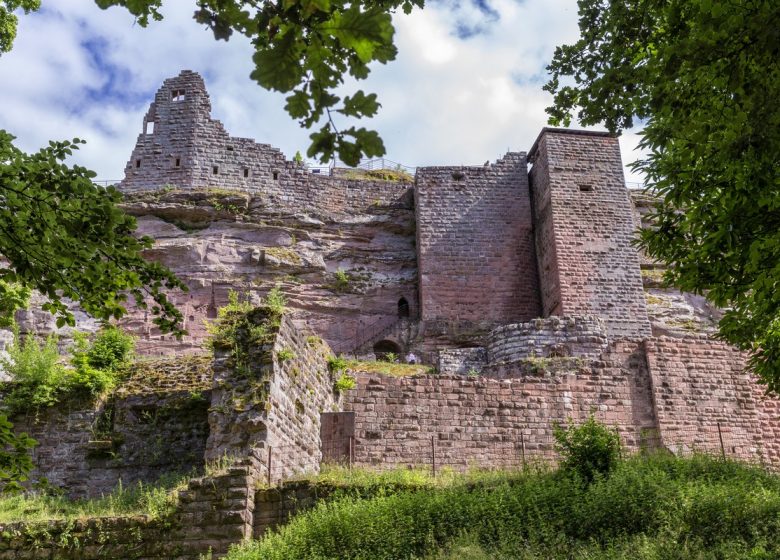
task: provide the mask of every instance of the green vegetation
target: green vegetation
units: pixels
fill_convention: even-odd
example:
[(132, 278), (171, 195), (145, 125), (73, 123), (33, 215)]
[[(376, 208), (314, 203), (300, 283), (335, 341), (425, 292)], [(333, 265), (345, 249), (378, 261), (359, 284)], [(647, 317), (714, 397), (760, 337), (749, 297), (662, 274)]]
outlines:
[(603, 425), (591, 414), (584, 424), (575, 427), (571, 421), (565, 426), (554, 425), (554, 436), (556, 443), (556, 450), (561, 458), (560, 467), (562, 471), (573, 474), (588, 483), (601, 476), (607, 476), (616, 466), (620, 457), (620, 439), (617, 430)]
[(705, 295), (709, 301), (726, 310), (719, 324), (719, 336), (751, 354), (750, 365), (772, 392), (780, 393), (780, 300), (777, 289), (780, 278), (780, 184), (777, 155), (780, 149), (780, 46), (776, 32), (780, 25), (780, 4), (775, 0), (626, 0), (619, 2), (579, 0), (580, 39), (575, 44), (558, 47), (549, 68), (553, 76), (545, 88), (555, 95), (555, 105), (549, 109), (552, 124), (568, 125), (574, 113), (582, 125), (604, 125), (613, 132), (632, 127), (636, 119), (643, 121), (639, 145), (648, 156), (634, 165), (657, 196), (657, 203), (648, 217), (654, 226), (641, 230), (641, 244), (650, 258), (666, 265), (665, 279), (683, 291)]
[(349, 360), (345, 362), (345, 367), (353, 371), (386, 375), (396, 377), (402, 377), (416, 375), (424, 375), (434, 373), (433, 369), (429, 366), (418, 364), (407, 364), (384, 361), (369, 361)]
[(38, 443), (25, 433), (15, 434), (12, 425), (4, 414), (0, 414), (0, 485), (5, 493), (15, 493), (22, 489), (19, 483), (25, 481), (33, 467), (32, 459), (29, 452)]
[(345, 292), (350, 288), (351, 280), (349, 273), (342, 269), (339, 269), (333, 273), (334, 279), (334, 290), (338, 292)]
[(97, 397), (113, 389), (130, 360), (134, 344), (134, 338), (114, 326), (106, 326), (98, 332), (91, 343), (85, 333), (77, 333), (71, 361), (73, 368), (67, 368), (62, 362), (58, 349), (56, 336), (51, 335), (42, 343), (32, 336), (21, 337), (16, 328), (13, 342), (8, 349), (9, 357), (2, 360), (2, 365), (14, 380), (3, 401), (3, 406), (11, 415), (27, 412), (37, 412), (58, 402), (64, 398), (75, 396)]
[[(375, 180), (393, 182), (403, 182), (414, 183), (414, 177), (406, 171), (401, 170), (381, 169), (375, 170), (353, 169), (344, 173), (343, 177), (348, 179), (363, 180)], [(374, 205), (379, 205), (377, 200)]]
[(286, 263), (291, 263), (295, 265), (301, 265), (303, 261), (300, 255), (294, 249), (287, 247), (270, 247), (263, 249), (266, 255)]
[(334, 382), (334, 391), (338, 394), (343, 392), (349, 390), (353, 389), (356, 385), (356, 378), (350, 375), (343, 371)]
[[(597, 560), (634, 559), (772, 559), (780, 555), (780, 478), (753, 467), (699, 456), (681, 460), (667, 455), (640, 456), (617, 463), (608, 478), (597, 475), (589, 485), (567, 471), (526, 470), (509, 473), (487, 473), (482, 476), (449, 474), (442, 484), (433, 484), (418, 472), (388, 474), (383, 484), (363, 493), (344, 493), (302, 514), (262, 540), (233, 548), (228, 560), (325, 559), (495, 559), (541, 559), (564, 558)], [(370, 485), (371, 476), (354, 473), (361, 487)], [(323, 473), (322, 480), (338, 480), (341, 474)]]
[(277, 358), (280, 362), (284, 362), (290, 360), (295, 359), (296, 355), (291, 349), (287, 348), (283, 348), (277, 352)]
[(123, 487), (121, 483), (111, 494), (91, 500), (70, 500), (64, 497), (44, 493), (9, 496), (0, 498), (0, 523), (23, 521), (28, 523), (41, 522), (56, 519), (80, 519), (98, 517), (127, 516), (145, 514), (157, 518), (162, 518), (172, 513), (177, 504), (177, 491), (185, 487), (187, 478), (181, 475), (170, 475), (162, 478), (154, 484), (139, 483), (128, 488)]

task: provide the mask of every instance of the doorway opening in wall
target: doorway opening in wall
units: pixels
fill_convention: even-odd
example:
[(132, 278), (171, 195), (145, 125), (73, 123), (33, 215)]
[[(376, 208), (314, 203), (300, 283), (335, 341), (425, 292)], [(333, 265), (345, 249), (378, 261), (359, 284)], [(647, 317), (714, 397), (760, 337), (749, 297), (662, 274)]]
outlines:
[(406, 318), (410, 317), (410, 307), (408, 302), (405, 297), (401, 297), (398, 301), (398, 318)]
[(382, 340), (373, 345), (373, 350), (376, 360), (388, 360), (392, 358), (398, 359), (401, 355), (401, 347), (396, 343), (389, 340)]
[(148, 121), (145, 123), (145, 127), (144, 134), (149, 135), (154, 133), (155, 127), (155, 121)]

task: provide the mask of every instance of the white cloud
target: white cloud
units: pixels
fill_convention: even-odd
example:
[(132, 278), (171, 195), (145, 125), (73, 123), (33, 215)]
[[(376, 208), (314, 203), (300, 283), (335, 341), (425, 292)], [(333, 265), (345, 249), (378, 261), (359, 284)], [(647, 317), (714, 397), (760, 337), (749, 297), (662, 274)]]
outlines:
[[(160, 82), (186, 68), (202, 73), (212, 98), (213, 116), (223, 121), (229, 133), (276, 145), (289, 156), (308, 147), (308, 131), (302, 129), (285, 114), (283, 95), (264, 91), (249, 79), (252, 49), (247, 40), (238, 36), (227, 42), (216, 42), (210, 32), (191, 20), (194, 3), (169, 0), (165, 5), (164, 20), (141, 29), (123, 8), (98, 9), (92, 0), (49, 0), (39, 14), (23, 16), (14, 50), (0, 59), (0, 127), (15, 133), (22, 148), (33, 151), (52, 138), (83, 137), (89, 142), (75, 159), (107, 179), (120, 178), (141, 127), (142, 118)], [(545, 69), (556, 45), (575, 40), (578, 35), (575, 0), (494, 0), (490, 4), (500, 16), (496, 21), (469, 2), (429, 2), (424, 11), (395, 17), (399, 58), (386, 66), (378, 65), (368, 80), (358, 86), (377, 93), (383, 106), (377, 118), (360, 125), (376, 128), (384, 138), (389, 158), (410, 165), (478, 164), (501, 157), (507, 150), (527, 150), (546, 121), (544, 109), (552, 99), (540, 89), (546, 78)], [(636, 133), (621, 140), (624, 161), (633, 161)], [(464, 40), (457, 36), (458, 28), (480, 31)]]

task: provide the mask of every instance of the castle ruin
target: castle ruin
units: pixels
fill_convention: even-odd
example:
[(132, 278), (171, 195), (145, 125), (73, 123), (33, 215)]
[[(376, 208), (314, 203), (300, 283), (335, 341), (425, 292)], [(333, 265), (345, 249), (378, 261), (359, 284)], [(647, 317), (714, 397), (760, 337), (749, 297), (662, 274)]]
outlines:
[[(665, 449), (675, 454), (703, 450), (780, 467), (780, 401), (764, 396), (762, 387), (744, 369), (747, 356), (710, 336), (719, 315), (703, 299), (662, 286), (657, 265), (638, 252), (632, 241), (653, 201), (626, 188), (617, 137), (599, 132), (544, 128), (527, 152), (509, 152), (493, 164), (418, 168), (415, 176), (389, 181), (348, 169), (317, 175), (269, 145), (230, 136), (220, 122), (211, 118), (209, 97), (199, 74), (187, 70), (164, 82), (151, 105), (119, 187), (125, 194), (124, 210), (138, 218), (139, 232), (157, 239), (145, 256), (167, 265), (191, 288), (172, 300), (183, 310), (189, 335), (181, 342), (156, 331), (143, 311), (133, 311), (125, 321), (145, 355), (177, 358), (142, 364), (109, 404), (53, 410), (41, 423), (17, 418), (17, 424), (42, 442), (34, 456), (37, 472), (75, 496), (98, 495), (121, 481), (149, 480), (172, 470), (202, 467), (207, 459), (229, 454), (247, 460), (224, 481), (246, 500), (221, 514), (235, 532), (218, 545), (261, 533), (268, 525), (252, 486), (258, 480), (278, 481), (318, 469), (323, 458), (376, 467), (419, 465), (433, 461), (456, 468), (513, 466), (537, 459), (554, 459), (552, 425), (593, 415), (618, 429), (627, 450)], [(270, 345), (252, 350), (254, 372), (263, 391), (232, 371), (225, 357), (187, 356), (203, 349), (203, 321), (213, 317), (231, 289), (259, 299), (276, 285), (285, 293), (289, 308)], [(331, 352), (354, 356), (414, 353), (437, 370), (429, 375), (392, 377), (355, 370), (356, 388), (336, 394), (326, 358)], [(101, 447), (89, 438), (92, 425), (108, 416), (112, 438)], [(202, 485), (188, 489), (185, 518), (207, 502)], [(205, 546), (196, 531), (183, 539)]]

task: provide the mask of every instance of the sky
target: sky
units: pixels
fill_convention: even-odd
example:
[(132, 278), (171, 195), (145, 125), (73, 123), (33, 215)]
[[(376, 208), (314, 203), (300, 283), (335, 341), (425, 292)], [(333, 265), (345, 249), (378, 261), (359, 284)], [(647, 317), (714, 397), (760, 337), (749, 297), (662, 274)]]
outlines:
[[(124, 8), (99, 9), (92, 0), (44, 0), (40, 12), (21, 17), (14, 50), (0, 57), (0, 127), (15, 135), (17, 147), (33, 152), (52, 139), (80, 138), (88, 141), (70, 161), (94, 170), (101, 180), (121, 179), (150, 102), (163, 80), (189, 68), (203, 75), (212, 101), (212, 117), (221, 120), (232, 136), (249, 137), (278, 147), (289, 157), (309, 146), (308, 132), (284, 112), (284, 94), (265, 91), (250, 79), (252, 47), (242, 36), (216, 42), (211, 32), (191, 19), (195, 4), (190, 0), (166, 0), (162, 20), (142, 29)], [(378, 131), (384, 140), (389, 159), (412, 167), (430, 165), (479, 165), (499, 158), (508, 151), (527, 151), (548, 119), (544, 110), (553, 100), (542, 88), (555, 45), (575, 42), (578, 36), (576, 0), (427, 0), (425, 9), (395, 16), (397, 59), (386, 65), (376, 64), (367, 80), (346, 84), (345, 94), (356, 87), (377, 93), (382, 106), (377, 117), (358, 124)], [(621, 136), (623, 159), (626, 164), (638, 158), (636, 131)], [(628, 182), (642, 180), (626, 169)]]

